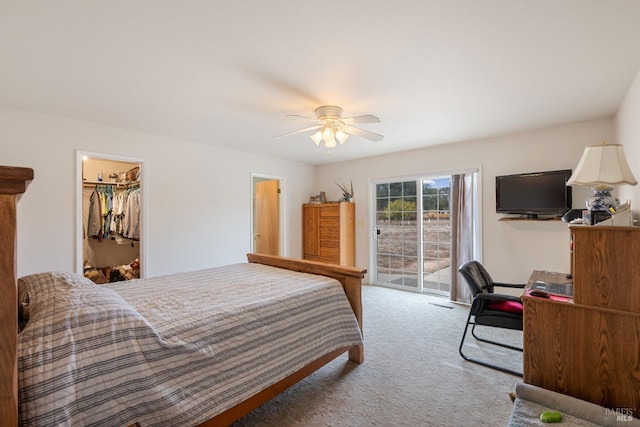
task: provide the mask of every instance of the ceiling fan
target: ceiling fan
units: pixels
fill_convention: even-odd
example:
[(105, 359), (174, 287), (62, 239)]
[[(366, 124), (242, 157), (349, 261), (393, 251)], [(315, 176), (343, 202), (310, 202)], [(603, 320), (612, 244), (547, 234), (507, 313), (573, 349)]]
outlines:
[(301, 117), (316, 122), (316, 124), (306, 128), (276, 136), (275, 138), (312, 131), (316, 131), (310, 136), (316, 145), (328, 148), (335, 148), (338, 142), (342, 145), (352, 135), (357, 136), (374, 141), (382, 141), (383, 135), (375, 133), (353, 126), (354, 124), (373, 123), (377, 123), (381, 121), (378, 117), (371, 115), (364, 115), (349, 117), (342, 117), (343, 109), (337, 106), (320, 106), (315, 110), (316, 118), (297, 115), (287, 115), (293, 117)]

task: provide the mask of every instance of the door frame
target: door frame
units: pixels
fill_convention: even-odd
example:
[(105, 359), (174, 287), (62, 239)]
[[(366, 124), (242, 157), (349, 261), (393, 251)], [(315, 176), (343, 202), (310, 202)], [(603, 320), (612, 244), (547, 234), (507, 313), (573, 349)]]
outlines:
[(146, 252), (147, 240), (147, 222), (148, 213), (146, 196), (148, 189), (147, 171), (148, 167), (147, 161), (144, 159), (99, 152), (76, 150), (76, 174), (75, 178), (76, 194), (76, 215), (75, 219), (76, 225), (76, 242), (75, 246), (76, 258), (76, 273), (82, 274), (84, 269), (83, 250), (83, 243), (84, 227), (82, 211), (83, 207), (83, 161), (84, 157), (105, 160), (135, 163), (140, 164), (140, 181), (141, 215), (140, 244), (140, 278), (146, 277), (147, 265), (148, 265)]
[(278, 182), (279, 196), (278, 201), (279, 219), (278, 223), (280, 244), (279, 245), (279, 256), (287, 256), (288, 252), (288, 247), (286, 237), (286, 213), (285, 209), (286, 203), (285, 178), (281, 176), (251, 172), (250, 177), (250, 184), (251, 188), (250, 192), (251, 196), (250, 203), (250, 222), (249, 247), (251, 252), (255, 252), (254, 243), (254, 217), (255, 213), (254, 209), (255, 191), (255, 187), (256, 179), (263, 180), (277, 180)]

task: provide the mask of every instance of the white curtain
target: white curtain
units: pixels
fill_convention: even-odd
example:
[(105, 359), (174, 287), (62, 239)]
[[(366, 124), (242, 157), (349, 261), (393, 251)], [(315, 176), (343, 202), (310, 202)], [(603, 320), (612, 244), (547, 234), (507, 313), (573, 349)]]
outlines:
[(450, 296), (451, 300), (467, 303), (471, 303), (472, 299), (472, 295), (462, 276), (458, 272), (458, 267), (473, 258), (474, 250), (474, 226), (473, 215), (474, 205), (473, 201), (474, 197), (473, 188), (474, 177), (473, 174), (460, 174), (456, 175), (452, 175), (451, 186), (451, 227), (452, 237), (451, 260), (452, 282)]

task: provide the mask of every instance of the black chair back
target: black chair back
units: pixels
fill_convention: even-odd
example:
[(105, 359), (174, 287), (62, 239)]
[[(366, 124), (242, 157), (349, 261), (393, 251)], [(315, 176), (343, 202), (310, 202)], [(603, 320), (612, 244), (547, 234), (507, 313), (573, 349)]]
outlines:
[(494, 282), (488, 272), (480, 262), (473, 260), (467, 262), (460, 266), (459, 271), (464, 278), (472, 292), (474, 297), (482, 293), (494, 293)]

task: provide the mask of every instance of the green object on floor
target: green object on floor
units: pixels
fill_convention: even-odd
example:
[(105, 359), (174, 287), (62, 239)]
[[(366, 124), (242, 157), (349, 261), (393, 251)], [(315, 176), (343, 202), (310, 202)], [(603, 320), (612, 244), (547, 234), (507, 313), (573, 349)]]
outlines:
[(540, 420), (545, 423), (557, 423), (562, 421), (562, 415), (560, 412), (554, 411), (543, 411), (540, 416)]

